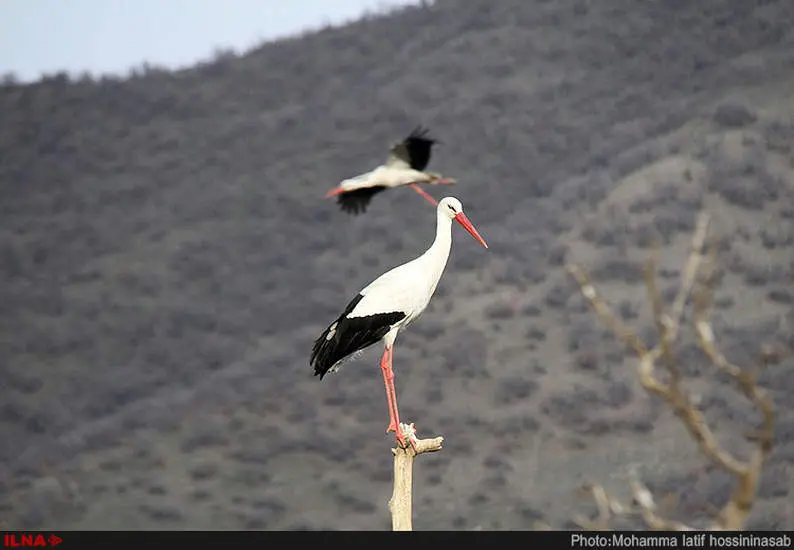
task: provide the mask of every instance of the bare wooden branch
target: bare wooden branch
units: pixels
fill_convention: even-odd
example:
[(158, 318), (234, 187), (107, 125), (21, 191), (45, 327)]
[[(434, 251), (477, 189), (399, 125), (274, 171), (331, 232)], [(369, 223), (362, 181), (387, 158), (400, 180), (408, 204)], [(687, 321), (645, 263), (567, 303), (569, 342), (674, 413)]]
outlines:
[(612, 529), (610, 525), (613, 518), (623, 516), (634, 516), (639, 515), (651, 529), (657, 530), (680, 531), (694, 530), (685, 524), (667, 519), (656, 511), (656, 505), (652, 494), (637, 476), (636, 471), (632, 470), (631, 475), (631, 487), (635, 506), (626, 506), (612, 496), (600, 485), (587, 485), (585, 488), (594, 501), (598, 512), (597, 518), (593, 520), (579, 516), (574, 517), (574, 522), (585, 529), (604, 531)]
[(759, 434), (753, 438), (756, 445), (751, 456), (745, 463), (732, 457), (725, 461), (724, 469), (737, 478), (738, 482), (729, 500), (720, 512), (715, 523), (716, 527), (726, 530), (735, 530), (742, 529), (751, 510), (765, 461), (772, 449), (774, 437), (774, 410), (772, 401), (766, 393), (756, 385), (754, 373), (744, 370), (728, 361), (722, 353), (718, 350), (708, 316), (708, 309), (711, 303), (711, 285), (714, 269), (714, 259), (707, 264), (700, 291), (695, 298), (695, 327), (699, 345), (715, 366), (735, 380), (743, 394), (761, 411), (763, 417), (762, 426)]
[(412, 506), (413, 466), (415, 457), (423, 453), (442, 450), (443, 436), (430, 439), (417, 439), (414, 426), (401, 423), (399, 427), (406, 440), (410, 442), (406, 447), (399, 445), (391, 450), (394, 455), (394, 482), (393, 493), (388, 505), (392, 518), (392, 531), (412, 531)]
[(640, 513), (643, 519), (650, 529), (655, 530), (678, 531), (690, 531), (695, 529), (685, 524), (665, 518), (657, 512), (657, 508), (652, 493), (642, 482), (637, 474), (636, 470), (632, 470), (630, 483), (634, 500), (639, 508)]
[(602, 486), (586, 484), (582, 489), (591, 496), (597, 508), (598, 514), (597, 518), (593, 520), (579, 516), (574, 517), (574, 522), (585, 529), (602, 531), (609, 530), (611, 518), (615, 516), (623, 515), (627, 512), (621, 503), (610, 496)]
[[(703, 253), (709, 221), (708, 215), (704, 213), (699, 216), (679, 289), (668, 314), (664, 310), (663, 300), (656, 281), (656, 250), (650, 255), (645, 272), (645, 283), (659, 337), (658, 344), (649, 350), (632, 329), (622, 324), (596, 290), (583, 270), (571, 264), (566, 268), (579, 284), (582, 294), (591, 304), (605, 325), (619, 338), (632, 347), (638, 356), (638, 372), (641, 384), (648, 392), (660, 396), (674, 412), (698, 445), (700, 452), (716, 466), (735, 477), (739, 483), (709, 529), (714, 530), (743, 530), (754, 500), (763, 465), (772, 448), (774, 416), (773, 404), (764, 391), (757, 387), (754, 375), (729, 362), (718, 350), (708, 316), (713, 284), (715, 248), (711, 247), (708, 262)], [(762, 412), (763, 426), (759, 434), (753, 437), (756, 447), (749, 459), (743, 462), (721, 447), (702, 414), (682, 386), (681, 373), (673, 350), (690, 294), (694, 303), (694, 327), (699, 345), (715, 367), (735, 379), (742, 393)], [(583, 527), (606, 529), (612, 516), (638, 512), (649, 528), (667, 530), (691, 530), (687, 525), (666, 519), (657, 512), (653, 496), (633, 471), (631, 485), (636, 508), (627, 508), (613, 500), (599, 484), (589, 488), (598, 510), (597, 521), (576, 519)], [(668, 377), (667, 383), (662, 381), (654, 374), (656, 362), (662, 358)]]

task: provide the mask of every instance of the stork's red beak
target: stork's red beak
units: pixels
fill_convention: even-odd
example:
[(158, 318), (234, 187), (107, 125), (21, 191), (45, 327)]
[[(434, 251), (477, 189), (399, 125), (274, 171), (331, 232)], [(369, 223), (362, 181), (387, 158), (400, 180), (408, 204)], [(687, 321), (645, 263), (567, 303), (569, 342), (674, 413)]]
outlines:
[(326, 198), (329, 198), (340, 194), (344, 192), (344, 190), (340, 187), (336, 187), (332, 189), (326, 194)]
[(440, 184), (450, 185), (456, 183), (456, 180), (455, 180), (451, 178), (440, 178), (433, 180), (433, 182), (431, 183)]
[(458, 222), (479, 242), (486, 248), (488, 248), (488, 246), (484, 240), (464, 213), (460, 212), (453, 218)]

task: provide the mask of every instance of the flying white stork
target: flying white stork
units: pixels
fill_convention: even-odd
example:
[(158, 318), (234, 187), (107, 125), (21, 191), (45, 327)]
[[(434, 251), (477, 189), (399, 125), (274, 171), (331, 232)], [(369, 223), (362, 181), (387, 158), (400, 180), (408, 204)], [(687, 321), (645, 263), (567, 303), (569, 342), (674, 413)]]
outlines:
[(464, 213), (461, 202), (453, 197), (447, 197), (438, 202), (436, 236), (430, 248), (418, 258), (390, 270), (376, 279), (358, 293), (337, 319), (332, 322), (315, 341), (311, 352), (310, 365), (321, 380), (325, 374), (338, 370), (342, 363), (352, 355), (380, 341), (384, 343), (384, 350), (380, 364), (385, 383), (390, 420), (386, 432), (395, 431), (397, 441), (404, 447), (406, 443), (399, 427), (400, 423), (393, 379), (392, 360), (393, 346), (398, 333), (419, 316), (427, 306), (435, 290), (447, 263), (451, 245), (451, 228), (453, 220), (458, 222), (478, 241), (487, 248), (486, 243)]
[(374, 195), (386, 189), (408, 185), (432, 204), (437, 206), (437, 201), (420, 187), (418, 183), (439, 184), (452, 184), (456, 181), (436, 173), (424, 171), (430, 161), (432, 146), (438, 141), (427, 137), (428, 130), (419, 126), (405, 139), (392, 145), (386, 163), (366, 173), (345, 180), (326, 194), (326, 198), (336, 197), (342, 210), (354, 215), (365, 211), (370, 201)]

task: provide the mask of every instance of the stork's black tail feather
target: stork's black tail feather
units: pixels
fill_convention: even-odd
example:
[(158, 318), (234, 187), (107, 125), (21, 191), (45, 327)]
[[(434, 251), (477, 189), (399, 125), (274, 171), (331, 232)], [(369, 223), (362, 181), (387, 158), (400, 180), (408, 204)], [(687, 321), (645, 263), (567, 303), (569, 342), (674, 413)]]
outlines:
[(329, 325), (315, 341), (311, 352), (310, 363), (314, 370), (314, 375), (321, 379), (339, 363), (354, 353), (375, 344), (385, 336), (394, 324), (405, 318), (405, 312), (390, 312), (361, 317), (347, 317), (364, 296), (359, 294), (348, 305), (345, 310), (334, 322)]
[(310, 360), (310, 366), (313, 366), (315, 376), (320, 376), (320, 380), (331, 369), (335, 362), (332, 358), (338, 355), (336, 352), (334, 338), (329, 339), (328, 336), (332, 328), (337, 328), (333, 325), (338, 325), (339, 319), (324, 330), (322, 334), (316, 339), (313, 345)]

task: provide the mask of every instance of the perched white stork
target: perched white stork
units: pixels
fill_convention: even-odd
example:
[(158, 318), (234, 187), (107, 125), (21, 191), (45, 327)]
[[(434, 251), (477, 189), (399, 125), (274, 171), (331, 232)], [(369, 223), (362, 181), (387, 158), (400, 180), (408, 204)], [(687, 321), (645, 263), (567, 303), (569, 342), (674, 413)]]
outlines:
[(336, 320), (331, 323), (315, 341), (311, 352), (310, 365), (321, 380), (325, 374), (338, 370), (342, 363), (352, 355), (382, 340), (385, 348), (380, 364), (385, 383), (390, 419), (386, 432), (395, 431), (398, 442), (405, 446), (405, 439), (401, 433), (392, 366), (392, 349), (398, 333), (419, 316), (427, 306), (443, 273), (450, 253), (452, 220), (457, 221), (478, 241), (487, 248), (486, 243), (464, 213), (461, 202), (453, 197), (446, 197), (437, 204), (437, 226), (435, 239), (429, 249), (416, 259), (392, 269), (376, 279), (358, 293)]
[(392, 145), (386, 163), (369, 172), (345, 180), (326, 194), (327, 198), (336, 196), (342, 210), (354, 215), (365, 211), (370, 201), (374, 195), (386, 189), (408, 185), (435, 206), (438, 202), (416, 184), (422, 183), (435, 184), (453, 184), (455, 180), (443, 177), (439, 174), (424, 171), (430, 161), (432, 146), (438, 141), (427, 137), (428, 130), (419, 126), (407, 138)]

